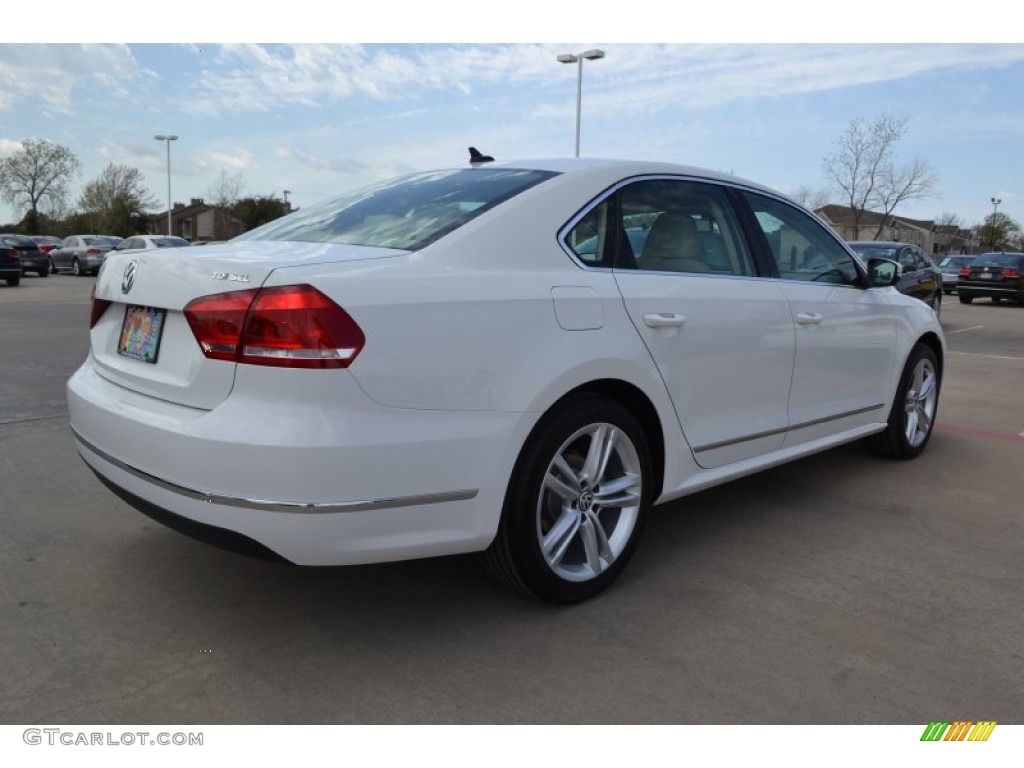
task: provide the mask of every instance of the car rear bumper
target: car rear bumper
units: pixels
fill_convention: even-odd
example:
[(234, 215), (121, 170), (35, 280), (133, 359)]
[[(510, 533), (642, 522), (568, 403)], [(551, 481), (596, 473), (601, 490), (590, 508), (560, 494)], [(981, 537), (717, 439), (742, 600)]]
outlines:
[(978, 282), (973, 282), (967, 283), (961, 280), (957, 285), (957, 293), (962, 296), (969, 297), (993, 297), (1024, 300), (1024, 292), (1019, 285), (1005, 286), (1007, 285), (996, 285)]
[[(93, 471), (120, 496), (141, 511), (193, 537), (250, 554), (269, 553), (302, 565), (340, 565), (405, 559), (483, 550), (494, 537), (517, 441), (530, 422), (523, 414), (468, 413), (386, 408), (366, 399), (347, 372), (321, 372), (352, 406), (343, 409), (305, 406), (293, 398), (283, 403), (279, 384), (275, 402), (264, 399), (268, 393), (258, 385), (246, 396), (232, 394), (218, 407), (208, 411), (175, 405), (127, 390), (102, 378), (90, 359), (68, 381), (68, 404), (77, 451)], [(256, 375), (269, 382), (267, 370)]]

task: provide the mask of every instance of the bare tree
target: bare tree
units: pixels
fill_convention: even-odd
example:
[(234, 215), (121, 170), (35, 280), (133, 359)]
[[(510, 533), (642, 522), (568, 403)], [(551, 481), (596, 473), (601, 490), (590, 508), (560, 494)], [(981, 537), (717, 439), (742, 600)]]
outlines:
[(823, 171), (827, 180), (841, 196), (851, 212), (853, 239), (858, 239), (865, 212), (875, 212), (883, 214), (874, 236), (877, 240), (899, 204), (908, 200), (928, 197), (939, 180), (926, 161), (919, 159), (899, 167), (895, 160), (895, 147), (907, 130), (907, 120), (890, 115), (881, 115), (869, 123), (862, 118), (853, 118), (837, 142), (838, 150), (824, 158)]
[(142, 173), (137, 168), (113, 163), (107, 165), (98, 177), (85, 185), (78, 202), (79, 209), (90, 218), (94, 229), (105, 234), (128, 236), (142, 228), (142, 221), (147, 211), (157, 204), (144, 182)]
[(231, 175), (222, 170), (219, 174), (216, 181), (208, 188), (206, 199), (207, 204), (222, 208), (229, 209), (238, 201), (244, 188), (244, 179), (241, 171)]
[(30, 231), (39, 228), (39, 208), (42, 201), (59, 197), (66, 194), (69, 181), (79, 173), (80, 162), (69, 148), (44, 139), (24, 139), (22, 143), (22, 149), (9, 157), (0, 160), (0, 195), (12, 205), (29, 208), (29, 216), (25, 224)]
[(214, 207), (215, 224), (214, 229), (215, 238), (231, 237), (231, 210), (238, 202), (244, 188), (244, 179), (241, 171), (231, 174), (222, 170), (215, 181), (208, 190), (205, 202)]
[(825, 189), (812, 189), (810, 186), (802, 184), (788, 196), (811, 210), (816, 210), (828, 204), (829, 200), (829, 192)]

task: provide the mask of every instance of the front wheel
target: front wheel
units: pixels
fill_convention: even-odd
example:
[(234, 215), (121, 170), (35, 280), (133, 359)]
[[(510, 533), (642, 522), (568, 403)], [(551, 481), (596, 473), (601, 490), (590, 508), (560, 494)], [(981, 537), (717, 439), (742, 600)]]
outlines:
[(890, 413), (886, 429), (868, 439), (869, 446), (875, 453), (884, 457), (904, 460), (916, 458), (925, 448), (930, 438), (934, 425), (941, 382), (941, 375), (936, 355), (932, 349), (924, 344), (918, 344), (911, 352), (900, 380)]
[(644, 512), (653, 490), (650, 454), (643, 429), (631, 413), (616, 402), (600, 395), (584, 394), (571, 398), (537, 426), (523, 449), (512, 474), (496, 538), (484, 555), (484, 564), (498, 579), (526, 593), (557, 603), (577, 602), (598, 594), (617, 578), (635, 549), (642, 526)]

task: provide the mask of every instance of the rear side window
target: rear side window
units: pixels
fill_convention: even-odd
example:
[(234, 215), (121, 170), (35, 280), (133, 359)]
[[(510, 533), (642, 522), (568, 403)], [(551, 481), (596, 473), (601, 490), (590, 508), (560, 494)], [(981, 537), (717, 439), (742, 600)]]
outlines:
[(269, 223), (241, 236), (235, 240), (259, 240), (321, 242), (361, 245), (416, 251), (426, 246), (501, 203), (557, 174), (553, 172), (499, 168), (476, 168), (417, 174), (356, 192)]
[(976, 259), (971, 266), (992, 266), (999, 267), (1024, 268), (1024, 255), (1020, 254), (983, 254)]
[(725, 191), (717, 185), (685, 180), (665, 179), (645, 179), (628, 184), (590, 210), (566, 234), (564, 242), (582, 262), (589, 265), (657, 272), (751, 276), (756, 272)]

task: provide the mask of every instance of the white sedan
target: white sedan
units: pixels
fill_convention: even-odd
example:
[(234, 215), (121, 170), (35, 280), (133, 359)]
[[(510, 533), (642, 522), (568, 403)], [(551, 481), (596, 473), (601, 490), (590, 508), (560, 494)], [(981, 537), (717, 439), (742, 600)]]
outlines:
[(571, 602), (595, 595), (617, 577), (634, 551), (647, 507), (862, 437), (887, 457), (912, 459), (925, 448), (934, 424), (944, 359), (945, 338), (931, 308), (895, 290), (899, 266), (882, 258), (863, 262), (813, 214), (766, 187), (704, 170), (660, 163), (575, 159), (494, 164), (411, 175), (281, 218), (226, 244), (179, 252), (172, 261), (155, 252), (108, 255), (95, 289), (89, 357), (68, 382), (70, 419), (78, 452), (110, 489), (139, 510), (185, 533), (229, 548), (309, 565), (354, 564), (480, 551), (491, 572), (514, 587), (554, 602)]
[(156, 235), (136, 235), (123, 240), (114, 248), (114, 252), (136, 252), (146, 250), (188, 247), (192, 244), (187, 240), (178, 236)]

